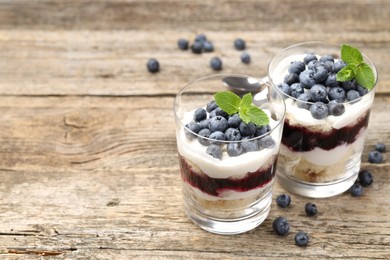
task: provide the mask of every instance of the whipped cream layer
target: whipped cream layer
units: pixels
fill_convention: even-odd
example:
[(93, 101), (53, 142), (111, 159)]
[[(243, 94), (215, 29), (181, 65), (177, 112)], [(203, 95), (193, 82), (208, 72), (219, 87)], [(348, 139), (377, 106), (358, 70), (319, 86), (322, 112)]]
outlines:
[[(339, 116), (328, 116), (324, 119), (320, 120), (313, 118), (309, 110), (297, 107), (297, 101), (292, 97), (285, 99), (286, 107), (286, 119), (288, 119), (291, 124), (297, 124), (307, 126), (320, 126), (324, 132), (333, 129), (339, 129), (354, 123), (361, 115), (371, 108), (374, 98), (374, 94), (369, 92), (358, 100), (351, 102), (343, 103), (345, 107), (345, 112)], [(275, 85), (283, 83), (285, 77), (288, 73), (288, 67), (292, 61), (302, 61), (307, 54), (301, 54), (297, 55), (291, 55), (282, 60), (272, 72), (270, 72), (270, 76)]]
[[(198, 142), (197, 138), (191, 140), (186, 137), (184, 128), (181, 128), (177, 137), (178, 153), (194, 164), (205, 174), (212, 178), (228, 178), (233, 176), (237, 178), (243, 177), (248, 173), (255, 172), (260, 168), (272, 157), (278, 154), (279, 148), (279, 143), (280, 135), (278, 130), (271, 132), (271, 136), (275, 142), (275, 147), (263, 149), (259, 151), (247, 152), (236, 157), (230, 157), (225, 150), (221, 159), (217, 159), (206, 153), (207, 147)], [(192, 120), (193, 111), (185, 113), (183, 120), (184, 125)], [(269, 126), (273, 129), (278, 125), (278, 121), (274, 121), (269, 115), (270, 121)], [(270, 115), (268, 110), (263, 109), (263, 111)]]

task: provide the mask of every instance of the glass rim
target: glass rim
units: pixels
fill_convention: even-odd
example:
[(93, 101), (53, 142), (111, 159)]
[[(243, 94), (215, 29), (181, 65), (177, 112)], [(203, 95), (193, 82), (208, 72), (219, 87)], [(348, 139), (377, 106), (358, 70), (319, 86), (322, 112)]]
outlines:
[[(181, 127), (197, 138), (201, 138), (205, 140), (210, 141), (210, 144), (214, 143), (219, 144), (240, 143), (257, 140), (261, 139), (271, 134), (276, 129), (282, 125), (283, 127), (285, 117), (287, 112), (286, 107), (283, 96), (277, 89), (277, 88), (265, 82), (263, 82), (257, 78), (247, 75), (242, 74), (224, 73), (219, 74), (215, 74), (202, 77), (193, 80), (189, 82), (183, 87), (179, 91), (175, 96), (173, 104), (173, 110), (175, 117), (180, 123)], [(203, 81), (214, 78), (223, 78), (226, 77), (235, 77), (248, 78), (252, 78), (261, 83), (274, 90), (275, 90), (283, 105), (283, 114), (274, 127), (270, 126), (271, 130), (262, 135), (248, 139), (234, 141), (224, 140), (217, 140), (202, 136), (192, 131), (186, 127), (182, 120), (179, 116), (177, 110), (179, 97), (181, 96), (188, 87), (198, 82)], [(208, 92), (203, 92), (203, 94), (208, 94)]]
[[(338, 43), (330, 43), (323, 41), (308, 41), (294, 44), (284, 48), (273, 56), (269, 62), (267, 68), (267, 74), (270, 84), (279, 92), (284, 96), (290, 98), (299, 103), (312, 105), (317, 102), (305, 101), (301, 100), (285, 93), (278, 89), (271, 76), (270, 69), (271, 64), (279, 55), (295, 48), (312, 45), (314, 47), (316, 46), (314, 45), (326, 47), (328, 46), (341, 48), (342, 44)], [(377, 68), (375, 64), (365, 53), (361, 52), (364, 59), (369, 62), (374, 72), (375, 78), (375, 82), (374, 87), (370, 90), (364, 95), (356, 99), (349, 101), (342, 102), (341, 104), (353, 104), (363, 99), (367, 95), (372, 92), (375, 93), (376, 88), (378, 81), (378, 72)]]

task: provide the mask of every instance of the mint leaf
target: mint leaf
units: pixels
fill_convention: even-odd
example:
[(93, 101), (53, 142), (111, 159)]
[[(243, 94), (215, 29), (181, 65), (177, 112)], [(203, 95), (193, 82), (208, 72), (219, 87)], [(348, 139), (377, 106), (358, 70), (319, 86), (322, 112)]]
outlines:
[(336, 80), (342, 82), (352, 80), (355, 76), (354, 72), (356, 68), (356, 66), (352, 64), (350, 65), (348, 65), (341, 69), (336, 75)]
[(249, 112), (247, 108), (245, 107), (241, 109), (240, 108), (239, 115), (240, 117), (243, 122), (247, 124), (251, 121), (251, 117), (249, 116)]
[(269, 123), (269, 119), (267, 114), (262, 110), (259, 107), (252, 105), (248, 111), (248, 116), (250, 119), (250, 121), (259, 126), (264, 125), (268, 125)]
[(267, 114), (262, 110), (256, 106), (252, 103), (253, 97), (251, 93), (248, 93), (243, 96), (242, 99), (237, 95), (229, 91), (224, 92), (219, 92), (214, 95), (217, 105), (224, 111), (230, 115), (238, 112), (239, 116), (243, 122), (247, 124), (251, 122), (257, 125), (265, 125), (269, 124), (269, 119)]
[(355, 78), (358, 84), (370, 90), (374, 87), (376, 79), (374, 73), (372, 69), (369, 65), (364, 62), (363, 56), (358, 49), (348, 45), (342, 45), (341, 50), (341, 57), (343, 61), (347, 63), (347, 66), (342, 69), (337, 73), (336, 78), (337, 81), (346, 81), (351, 80)]
[(232, 92), (228, 91), (224, 92), (219, 92), (214, 95), (215, 100), (218, 106), (224, 111), (230, 115), (238, 112), (241, 100), (241, 98), (237, 95)]
[(375, 83), (375, 76), (373, 71), (371, 67), (365, 63), (363, 63), (356, 67), (356, 68), (354, 72), (357, 83), (366, 88), (369, 90), (370, 90), (374, 87)]
[(253, 98), (251, 93), (248, 93), (243, 96), (239, 106), (240, 108), (243, 107), (243, 108), (245, 107), (249, 107), (251, 105)]
[(357, 65), (363, 62), (363, 57), (361, 53), (358, 49), (348, 45), (342, 45), (341, 50), (341, 59), (349, 65), (351, 64), (355, 64)]

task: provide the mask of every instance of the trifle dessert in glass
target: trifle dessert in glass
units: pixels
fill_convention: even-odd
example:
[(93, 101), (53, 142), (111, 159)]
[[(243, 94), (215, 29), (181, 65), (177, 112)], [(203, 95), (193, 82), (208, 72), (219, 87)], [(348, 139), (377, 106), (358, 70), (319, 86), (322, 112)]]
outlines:
[(295, 45), (286, 49), (274, 56), (269, 65), (268, 75), (271, 84), (278, 88), (284, 95), (286, 106), (286, 115), (278, 165), (278, 174), (281, 185), (289, 191), (308, 197), (330, 197), (341, 193), (349, 189), (356, 180), (360, 167), (371, 107), (373, 102), (377, 80), (377, 72), (373, 63), (363, 54), (355, 48), (347, 45), (333, 45), (314, 42)]
[[(281, 137), (285, 110), (283, 97), (272, 87), (259, 88), (251, 93), (245, 90), (245, 86), (240, 90), (229, 87), (224, 81), (229, 75), (215, 75), (196, 80), (190, 83), (179, 92), (174, 101), (174, 110), (176, 125), (176, 134), (185, 212), (194, 223), (204, 229), (213, 233), (224, 234), (234, 234), (246, 232), (260, 225), (268, 215), (272, 199), (272, 192)], [(247, 76), (233, 75), (244, 82), (255, 82), (253, 78)]]

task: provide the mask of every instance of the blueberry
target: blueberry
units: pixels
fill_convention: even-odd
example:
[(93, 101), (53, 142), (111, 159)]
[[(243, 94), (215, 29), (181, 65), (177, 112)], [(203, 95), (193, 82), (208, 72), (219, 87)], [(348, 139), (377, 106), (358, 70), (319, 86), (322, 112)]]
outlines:
[(188, 40), (184, 39), (179, 39), (177, 43), (179, 48), (179, 49), (183, 50), (187, 50), (189, 45), (189, 44)]
[(213, 117), (217, 116), (216, 113), (216, 109), (215, 109), (209, 112), (209, 118), (213, 118)]
[(299, 74), (293, 73), (289, 73), (284, 79), (284, 83), (285, 83), (289, 85), (293, 85), (291, 84), (297, 83), (301, 80), (300, 79), (298, 75)]
[(199, 109), (196, 109), (194, 113), (193, 118), (195, 122), (199, 122), (207, 118), (207, 114), (206, 110), (202, 108), (197, 108)]
[(349, 90), (346, 95), (348, 101), (353, 101), (361, 97), (360, 96), (360, 95), (358, 91), (354, 90)]
[(274, 232), (281, 236), (287, 235), (289, 232), (290, 227), (288, 222), (286, 218), (282, 217), (278, 217), (273, 221), (272, 225)]
[(237, 141), (241, 140), (241, 134), (239, 130), (235, 128), (228, 128), (225, 132), (225, 134), (226, 140), (231, 141)]
[[(219, 131), (214, 131), (216, 132), (212, 132), (209, 136), (209, 139), (211, 139), (219, 141), (225, 141), (226, 139), (225, 134), (223, 132)], [(217, 142), (211, 142), (214, 143), (219, 143)]]
[(340, 60), (335, 62), (334, 61), (333, 67), (333, 71), (336, 73), (346, 66), (346, 63), (344, 61)]
[[(198, 137), (198, 139), (199, 143), (200, 143), (205, 146), (209, 146), (209, 140), (205, 139), (210, 137), (208, 136), (210, 136), (212, 132), (207, 128), (203, 128), (205, 129), (200, 130), (198, 134), (201, 137)], [(201, 138), (204, 137), (206, 138)]]
[(263, 135), (270, 131), (271, 129), (269, 125), (264, 125), (266, 126), (258, 126), (256, 129), (256, 131), (254, 135), (256, 137), (262, 136)]
[(308, 234), (302, 231), (299, 231), (295, 236), (294, 238), (295, 242), (295, 243), (297, 246), (301, 246), (302, 247), (307, 245), (309, 241), (309, 236), (307, 235)]
[(246, 43), (243, 39), (239, 38), (234, 41), (234, 45), (235, 49), (240, 50), (244, 50), (246, 47)]
[(335, 88), (330, 88), (328, 92), (328, 96), (329, 100), (335, 100), (341, 103), (345, 101), (346, 99), (346, 93), (344, 89), (340, 87), (333, 87)]
[(368, 93), (368, 89), (364, 87), (359, 84), (357, 84), (356, 89), (359, 93), (360, 96), (363, 96), (367, 94)]
[(213, 57), (212, 59), (211, 57), (210, 64), (210, 65), (212, 69), (217, 71), (222, 70), (222, 60), (218, 57)]
[(203, 129), (208, 128), (208, 127), (210, 120), (211, 119), (205, 119), (199, 122), (198, 123), (202, 130)]
[(251, 55), (250, 57), (249, 53), (245, 52), (241, 54), (240, 58), (243, 63), (248, 64), (251, 62)]
[(317, 66), (314, 70), (313, 79), (314, 79), (316, 83), (323, 83), (326, 79), (328, 75), (328, 70), (323, 66)]
[(314, 60), (310, 61), (307, 65), (307, 69), (312, 70), (314, 70), (319, 64), (320, 66), (320, 62), (317, 60)]
[(316, 119), (322, 119), (326, 118), (329, 114), (329, 111), (327, 105), (322, 102), (317, 102), (312, 105), (311, 104), (310, 111), (312, 116)]
[(328, 72), (329, 73), (333, 73), (333, 67), (334, 63), (331, 61), (324, 61), (326, 62), (322, 62), (321, 65), (323, 65)]
[(209, 127), (208, 127), (212, 132), (219, 131), (223, 132), (228, 128), (228, 124), (226, 118), (225, 118), (221, 116), (217, 116), (210, 118)]
[(293, 73), (298, 75), (303, 71), (304, 71), (306, 67), (304, 63), (301, 61), (295, 61), (291, 63), (288, 68), (288, 72)]
[(198, 54), (202, 53), (203, 47), (203, 42), (200, 41), (196, 41), (191, 45), (191, 49), (194, 54)]
[(300, 83), (295, 83), (290, 86), (290, 96), (294, 97), (295, 98), (299, 98), (297, 97), (304, 93), (304, 89)]
[(314, 85), (316, 84), (316, 82), (313, 77), (314, 75), (314, 71), (307, 69), (305, 70), (299, 74), (299, 80), (301, 84), (304, 88), (309, 89)]
[(322, 56), (321, 56), (319, 60), (321, 62), (331, 61), (333, 64), (334, 60), (334, 57), (331, 55), (327, 54)]
[(308, 93), (304, 93), (300, 95), (299, 95), (297, 99), (297, 106), (300, 108), (310, 110), (311, 104), (307, 102), (311, 102), (310, 97)]
[(342, 115), (345, 111), (345, 106), (341, 103), (336, 100), (333, 100), (328, 103), (329, 114), (334, 116), (338, 116)]
[(211, 101), (206, 105), (206, 110), (207, 112), (211, 112), (212, 111), (218, 107), (218, 105), (217, 105), (215, 100)]
[(209, 146), (208, 147), (206, 151), (207, 153), (208, 154), (212, 156), (217, 159), (221, 159), (222, 157), (222, 152), (221, 148), (217, 145), (216, 144), (212, 144)]
[(246, 137), (241, 143), (241, 145), (244, 151), (247, 152), (258, 151), (259, 149), (259, 145), (257, 141), (255, 140), (245, 140), (249, 138)]
[(363, 193), (363, 188), (361, 184), (357, 182), (355, 182), (350, 188), (349, 190), (350, 194), (354, 197), (358, 197), (362, 195)]
[(228, 117), (228, 123), (229, 127), (231, 127), (238, 128), (240, 123), (241, 123), (242, 120), (241, 119), (239, 115), (240, 114), (234, 114)]
[(203, 44), (203, 48), (205, 52), (212, 52), (214, 51), (214, 47), (212, 43), (209, 41), (205, 41)]
[(204, 42), (208, 39), (207, 38), (205, 34), (199, 34), (195, 36), (195, 41), (198, 42)]
[(313, 102), (322, 101), (323, 101), (326, 99), (327, 95), (327, 90), (324, 85), (318, 84), (316, 84), (312, 86), (312, 87), (309, 91), (310, 97)]
[(335, 87), (339, 87), (339, 83), (336, 78), (336, 74), (335, 73), (332, 73), (328, 74), (327, 78), (324, 83), (325, 86), (327, 87), (331, 87), (331, 88)]
[(277, 84), (278, 89), (282, 91), (284, 94), (289, 95), (290, 95), (291, 92), (290, 87), (287, 83), (282, 83), (278, 85)]
[(266, 136), (262, 138), (259, 141), (259, 148), (262, 149), (273, 148), (275, 146), (275, 142), (271, 136)]
[(312, 61), (317, 61), (318, 59), (315, 54), (311, 53), (308, 53), (304, 58), (304, 60), (303, 60), (305, 64), (307, 64)]
[(239, 131), (240, 131), (242, 136), (251, 136), (255, 134), (256, 130), (256, 126), (252, 123), (250, 121), (247, 125), (245, 122), (241, 122), (239, 126)]
[(217, 116), (221, 116), (225, 118), (226, 119), (228, 119), (229, 115), (228, 116), (227, 112), (223, 111), (220, 107), (218, 107), (213, 111), (215, 111), (215, 115)]
[(351, 90), (355, 90), (357, 88), (357, 84), (355, 80), (351, 80), (349, 81), (345, 81), (341, 83), (343, 84), (341, 84), (344, 89), (344, 90), (348, 91)]
[(373, 182), (373, 177), (370, 171), (366, 170), (363, 170), (359, 172), (358, 178), (359, 182), (363, 187), (366, 187), (370, 186)]
[(156, 58), (152, 58), (148, 60), (147, 64), (147, 68), (149, 72), (154, 73), (158, 72), (159, 70), (159, 63)]
[(315, 204), (309, 202), (305, 205), (305, 209), (306, 215), (310, 217), (313, 216), (317, 215), (318, 212), (317, 207)]
[(284, 208), (288, 207), (290, 205), (291, 201), (291, 197), (287, 194), (282, 194), (276, 197), (276, 203), (279, 207)]
[(385, 152), (386, 151), (386, 147), (384, 143), (380, 142), (382, 143), (377, 143), (375, 146), (375, 150), (381, 153)]
[(368, 156), (368, 160), (370, 163), (374, 163), (378, 164), (383, 162), (383, 157), (381, 153), (377, 151), (372, 151), (370, 152), (369, 152)]
[(229, 156), (234, 157), (241, 155), (243, 153), (243, 149), (240, 143), (228, 143), (227, 148), (227, 152)]
[(185, 133), (187, 138), (192, 139), (196, 136), (192, 133), (200, 133), (198, 132), (202, 129), (201, 128), (198, 123), (191, 121), (193, 122), (188, 123), (185, 127), (191, 131), (192, 132), (186, 131)]

